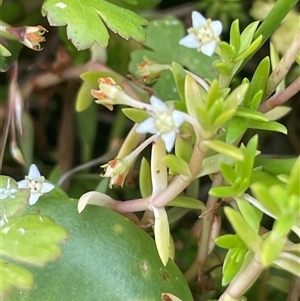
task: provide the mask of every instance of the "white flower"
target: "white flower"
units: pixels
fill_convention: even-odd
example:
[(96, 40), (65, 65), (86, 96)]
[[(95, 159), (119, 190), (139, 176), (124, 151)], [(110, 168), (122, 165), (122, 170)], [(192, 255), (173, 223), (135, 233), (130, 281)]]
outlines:
[(166, 149), (169, 153), (172, 149), (180, 126), (184, 121), (185, 117), (183, 113), (179, 111), (173, 109), (173, 107), (169, 107), (157, 97), (151, 95), (150, 102), (152, 106), (153, 116), (147, 119), (137, 126), (136, 131), (139, 133), (150, 133), (155, 134), (156, 132), (160, 138), (164, 141)]
[(32, 205), (36, 203), (41, 195), (50, 191), (55, 187), (54, 185), (48, 182), (46, 182), (44, 176), (41, 176), (40, 172), (35, 164), (32, 164), (30, 167), (28, 176), (25, 176), (25, 180), (22, 180), (18, 182), (18, 188), (29, 189), (30, 193), (29, 204)]
[(188, 31), (189, 34), (180, 40), (179, 44), (188, 48), (197, 48), (198, 51), (208, 56), (212, 56), (215, 50), (217, 42), (219, 41), (219, 36), (222, 31), (222, 23), (219, 21), (213, 21), (209, 19), (205, 19), (199, 12), (193, 11), (192, 14), (192, 23), (193, 27), (189, 28)]

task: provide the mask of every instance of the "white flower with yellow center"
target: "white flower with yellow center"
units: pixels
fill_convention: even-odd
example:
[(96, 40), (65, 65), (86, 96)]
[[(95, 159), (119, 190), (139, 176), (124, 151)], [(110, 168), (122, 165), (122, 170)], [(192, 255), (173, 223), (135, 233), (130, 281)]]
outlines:
[(188, 31), (189, 34), (180, 40), (179, 44), (188, 48), (197, 48), (198, 52), (202, 52), (204, 54), (208, 56), (212, 56), (215, 50), (217, 43), (220, 39), (218, 38), (222, 31), (222, 23), (219, 21), (213, 21), (209, 19), (205, 19), (199, 12), (193, 11), (192, 14), (192, 23), (193, 27), (189, 28)]
[(184, 122), (185, 118), (184, 114), (180, 111), (174, 110), (172, 106), (169, 107), (157, 97), (151, 95), (150, 102), (152, 106), (152, 116), (147, 119), (137, 126), (136, 131), (139, 133), (148, 133), (157, 134), (164, 142), (167, 151), (170, 152), (173, 147), (175, 142), (176, 136), (179, 132), (180, 125)]
[(28, 176), (25, 176), (25, 180), (22, 180), (18, 182), (18, 188), (24, 189), (28, 189), (30, 192), (29, 204), (32, 205), (36, 203), (41, 195), (50, 191), (54, 189), (54, 185), (50, 183), (45, 181), (45, 177), (41, 175), (36, 165), (32, 164), (30, 167)]

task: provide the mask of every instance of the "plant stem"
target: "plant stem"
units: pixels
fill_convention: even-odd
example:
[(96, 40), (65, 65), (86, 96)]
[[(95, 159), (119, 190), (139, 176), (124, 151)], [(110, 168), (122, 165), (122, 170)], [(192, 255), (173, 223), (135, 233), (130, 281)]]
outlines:
[(155, 207), (162, 207), (164, 206), (173, 199), (187, 187), (195, 178), (199, 173), (201, 169), (203, 158), (204, 160), (208, 147), (205, 145), (200, 140), (199, 145), (201, 146), (195, 145), (193, 153), (191, 159), (189, 163), (189, 168), (192, 175), (189, 179), (180, 175), (175, 177), (168, 187), (162, 192), (153, 198), (152, 203)]
[(300, 31), (298, 31), (293, 40), (292, 43), (278, 64), (270, 76), (269, 76), (265, 91), (264, 98), (265, 99), (271, 95), (283, 79), (284, 79), (290, 68), (295, 61), (298, 54), (300, 50)]
[(218, 301), (237, 300), (249, 289), (256, 279), (257, 279), (264, 269), (263, 265), (258, 262), (257, 262), (254, 257), (249, 263), (233, 280), (229, 285), (226, 290), (220, 297)]
[(284, 90), (276, 95), (273, 96), (264, 102), (260, 105), (258, 111), (265, 113), (273, 109), (278, 106), (282, 105), (292, 97), (298, 93), (300, 89), (300, 77), (297, 78), (297, 79)]
[[(214, 217), (215, 213), (214, 209), (206, 214), (202, 217), (202, 223), (201, 234), (199, 244), (199, 248), (198, 252), (197, 261), (199, 265), (199, 275), (201, 275), (201, 269), (202, 267), (205, 263), (209, 254), (209, 243), (211, 235), (212, 224)], [(223, 181), (223, 177), (221, 173), (218, 173), (215, 177), (214, 179), (211, 188), (215, 187), (222, 186), (221, 185)], [(215, 197), (210, 195), (208, 198), (206, 206), (208, 210), (209, 209), (214, 206), (217, 202), (219, 197)]]

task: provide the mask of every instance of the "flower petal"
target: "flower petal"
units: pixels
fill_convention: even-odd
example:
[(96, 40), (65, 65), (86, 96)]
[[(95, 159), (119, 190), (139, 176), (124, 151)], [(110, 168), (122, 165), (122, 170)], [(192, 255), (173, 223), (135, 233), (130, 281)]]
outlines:
[(192, 24), (195, 29), (199, 28), (199, 27), (204, 25), (208, 22), (207, 21), (204, 17), (203, 15), (196, 11), (193, 11), (192, 14)]
[(206, 55), (208, 56), (212, 56), (215, 50), (216, 46), (216, 41), (212, 41), (207, 44), (206, 44), (201, 47), (201, 52)]
[(218, 21), (212, 21), (210, 27), (211, 25), (211, 27), (213, 31), (215, 36), (219, 36), (221, 34), (222, 30), (222, 24), (221, 22), (217, 20)]
[(155, 121), (153, 117), (150, 117), (144, 121), (137, 126), (136, 128), (136, 132), (139, 133), (151, 133), (153, 134), (158, 132), (158, 129), (155, 127), (154, 122)]
[(31, 193), (30, 196), (29, 201), (29, 205), (34, 205), (38, 200), (40, 196), (40, 194), (38, 193)]
[(185, 118), (184, 114), (182, 112), (175, 110), (174, 110), (172, 114), (173, 119), (175, 127), (177, 128), (181, 126), (180, 125), (184, 122)]
[(153, 94), (150, 98), (150, 102), (152, 106), (153, 110), (153, 112), (158, 113), (156, 112), (167, 111), (168, 109), (168, 108), (166, 104), (161, 100), (155, 96)]
[(18, 188), (21, 189), (28, 189), (28, 181), (26, 180), (20, 180), (22, 181), (18, 181)]
[(172, 132), (165, 133), (161, 135), (161, 139), (164, 141), (167, 152), (169, 152), (173, 149), (176, 137), (176, 135), (175, 131), (170, 131)]
[(42, 192), (45, 193), (46, 193), (54, 189), (55, 186), (52, 184), (48, 182), (44, 182), (42, 185)]
[(40, 172), (38, 168), (35, 164), (31, 164), (29, 171), (28, 177), (31, 179), (39, 179), (41, 176)]
[(184, 37), (181, 40), (180, 38), (179, 44), (188, 48), (198, 48), (199, 44), (198, 40), (197, 40), (195, 35), (193, 34), (188, 34), (188, 35)]

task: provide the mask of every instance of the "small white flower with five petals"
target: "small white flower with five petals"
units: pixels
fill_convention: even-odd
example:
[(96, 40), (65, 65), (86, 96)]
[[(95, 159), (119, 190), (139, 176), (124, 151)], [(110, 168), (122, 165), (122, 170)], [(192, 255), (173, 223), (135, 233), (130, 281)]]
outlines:
[(152, 106), (153, 116), (150, 117), (137, 126), (136, 131), (139, 133), (148, 133), (157, 134), (164, 142), (167, 151), (170, 152), (173, 148), (175, 141), (177, 133), (178, 135), (180, 125), (184, 122), (185, 118), (184, 113), (174, 110), (172, 106), (168, 106), (158, 98), (154, 96), (150, 96), (150, 102)]
[(197, 48), (198, 52), (202, 52), (204, 54), (208, 56), (212, 56), (215, 50), (216, 46), (219, 41), (219, 36), (222, 31), (222, 23), (219, 21), (213, 21), (210, 19), (205, 19), (199, 12), (193, 11), (192, 14), (192, 23), (193, 27), (189, 28), (188, 31), (189, 34), (180, 40), (179, 44), (188, 48)]
[(35, 164), (32, 164), (30, 167), (28, 176), (25, 176), (25, 180), (22, 180), (18, 182), (18, 188), (25, 189), (29, 189), (30, 193), (29, 204), (32, 205), (36, 203), (38, 201), (39, 197), (45, 193), (49, 192), (54, 189), (54, 185), (50, 183), (45, 181), (45, 177), (41, 176), (40, 172)]

